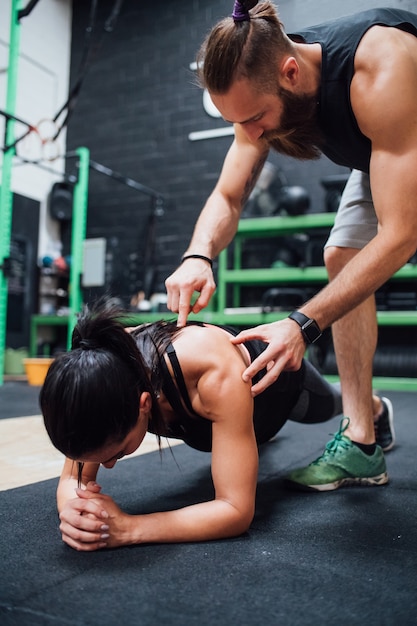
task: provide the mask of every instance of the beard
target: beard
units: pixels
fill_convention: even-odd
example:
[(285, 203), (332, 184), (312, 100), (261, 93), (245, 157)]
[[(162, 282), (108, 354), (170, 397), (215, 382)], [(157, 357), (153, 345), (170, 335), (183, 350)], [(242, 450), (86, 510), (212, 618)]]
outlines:
[(320, 146), (323, 142), (318, 122), (318, 97), (304, 94), (296, 95), (280, 87), (278, 87), (278, 94), (283, 104), (283, 110), (279, 127), (263, 134), (263, 138), (272, 149), (287, 156), (303, 160), (318, 159), (321, 154)]

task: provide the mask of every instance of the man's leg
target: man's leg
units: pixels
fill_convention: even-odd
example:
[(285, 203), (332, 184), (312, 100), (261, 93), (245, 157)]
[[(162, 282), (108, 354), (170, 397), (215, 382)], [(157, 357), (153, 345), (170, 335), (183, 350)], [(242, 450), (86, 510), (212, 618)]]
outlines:
[[(373, 296), (332, 326), (332, 333), (342, 393), (344, 415), (349, 417), (350, 421), (345, 433), (352, 441), (362, 444), (371, 444), (375, 442), (385, 451), (392, 449), (395, 440), (392, 403), (386, 398), (381, 398), (372, 394), (373, 359), (377, 345), (378, 332), (375, 299)], [(345, 264), (356, 254), (357, 250), (348, 248), (335, 250), (328, 248), (325, 255), (329, 278), (332, 279)]]
[[(377, 323), (374, 297), (371, 297), (335, 324), (332, 328), (338, 369), (342, 387), (344, 417), (341, 423), (339, 431), (327, 445), (323, 454), (308, 466), (291, 472), (287, 478), (292, 486), (322, 491), (332, 490), (348, 484), (380, 485), (388, 481), (384, 457), (381, 447), (375, 444), (374, 415), (382, 411), (386, 422), (392, 421), (392, 405), (386, 398), (383, 403), (372, 394), (372, 368), (377, 339)], [(330, 281), (334, 278), (342, 269), (377, 233), (377, 220), (373, 206), (368, 176), (355, 170), (351, 174), (343, 194), (340, 207), (326, 246), (325, 259)]]
[[(375, 444), (374, 417), (375, 412), (372, 391), (372, 377), (373, 359), (377, 343), (377, 326), (375, 298), (372, 296), (332, 326), (332, 335), (342, 392), (344, 415), (351, 419), (345, 432), (353, 441), (364, 444)], [(326, 248), (325, 256), (329, 279), (332, 280), (347, 263), (351, 259), (357, 254), (358, 250), (349, 248), (332, 248)]]

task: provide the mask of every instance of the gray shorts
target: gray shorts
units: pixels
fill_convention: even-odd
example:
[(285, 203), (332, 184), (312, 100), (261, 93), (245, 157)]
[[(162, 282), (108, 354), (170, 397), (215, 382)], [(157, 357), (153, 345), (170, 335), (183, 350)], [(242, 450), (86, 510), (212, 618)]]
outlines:
[(324, 248), (331, 246), (346, 247), (360, 249), (366, 246), (369, 241), (374, 238), (377, 233), (378, 222), (373, 203), (370, 187), (369, 175), (357, 170), (353, 169), (343, 192), (339, 208), (336, 215), (334, 224)]

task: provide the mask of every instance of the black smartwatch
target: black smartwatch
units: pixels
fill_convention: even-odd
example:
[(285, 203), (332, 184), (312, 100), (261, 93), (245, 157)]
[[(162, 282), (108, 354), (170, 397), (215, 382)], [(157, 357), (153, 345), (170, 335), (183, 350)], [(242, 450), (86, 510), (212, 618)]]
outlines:
[(314, 319), (310, 318), (298, 311), (293, 311), (289, 316), (289, 318), (296, 322), (300, 326), (302, 334), (306, 344), (313, 344), (321, 337), (322, 333), (318, 325)]

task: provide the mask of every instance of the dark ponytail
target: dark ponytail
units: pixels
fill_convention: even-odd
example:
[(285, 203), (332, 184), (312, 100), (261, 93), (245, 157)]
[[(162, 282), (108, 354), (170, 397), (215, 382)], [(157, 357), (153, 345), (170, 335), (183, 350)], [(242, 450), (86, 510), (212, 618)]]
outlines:
[(76, 459), (105, 445), (108, 441), (121, 442), (136, 424), (139, 413), (139, 398), (142, 392), (147, 391), (152, 395), (152, 418), (160, 422), (160, 413), (144, 362), (134, 340), (125, 330), (121, 320), (123, 312), (113, 306), (100, 304), (84, 308), (73, 332), (71, 350), (56, 357), (50, 367), (40, 394), (40, 403), (46, 429), (53, 445), (67, 457)]

